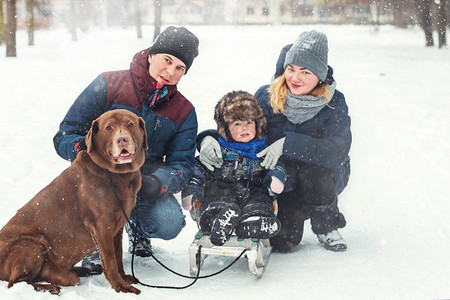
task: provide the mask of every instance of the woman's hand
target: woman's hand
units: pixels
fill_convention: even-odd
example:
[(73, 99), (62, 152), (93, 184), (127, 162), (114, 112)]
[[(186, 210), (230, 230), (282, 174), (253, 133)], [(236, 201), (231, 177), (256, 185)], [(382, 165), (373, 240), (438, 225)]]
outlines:
[(261, 166), (266, 168), (269, 169), (274, 169), (281, 155), (282, 155), (284, 142), (285, 141), (285, 137), (276, 141), (257, 154), (257, 157), (261, 157), (266, 156), (261, 164)]
[(221, 150), (220, 145), (216, 139), (210, 136), (206, 136), (202, 141), (200, 147), (200, 152), (199, 159), (202, 164), (211, 171), (214, 171), (214, 167), (219, 168), (221, 167), (223, 163), (222, 154)]

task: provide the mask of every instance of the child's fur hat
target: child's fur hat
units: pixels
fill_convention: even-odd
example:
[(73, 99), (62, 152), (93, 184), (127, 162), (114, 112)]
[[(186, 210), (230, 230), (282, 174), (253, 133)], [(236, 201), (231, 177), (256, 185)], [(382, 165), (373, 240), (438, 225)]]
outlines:
[(215, 108), (214, 120), (216, 121), (219, 135), (226, 140), (230, 142), (234, 142), (228, 129), (229, 124), (237, 120), (251, 120), (255, 121), (255, 125), (256, 132), (255, 139), (262, 139), (266, 133), (267, 122), (262, 110), (256, 98), (247, 92), (241, 91), (232, 91), (223, 96), (221, 100), (217, 104)]

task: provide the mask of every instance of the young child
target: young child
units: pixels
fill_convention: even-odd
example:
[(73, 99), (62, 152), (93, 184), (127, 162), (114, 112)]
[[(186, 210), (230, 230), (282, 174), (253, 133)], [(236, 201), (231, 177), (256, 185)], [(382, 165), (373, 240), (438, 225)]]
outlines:
[(241, 238), (272, 238), (280, 231), (280, 221), (275, 217), (274, 206), (274, 193), (278, 194), (283, 191), (286, 178), (286, 171), (280, 162), (272, 171), (261, 167), (260, 162), (255, 155), (266, 147), (265, 140), (266, 120), (256, 98), (244, 91), (234, 91), (225, 95), (216, 105), (214, 119), (216, 120), (223, 160), (222, 168), (217, 168), (213, 171), (209, 170), (196, 158), (195, 171), (188, 184), (182, 191), (183, 208), (191, 210), (193, 200), (199, 209), (200, 219), (199, 224), (204, 233), (210, 235), (211, 241), (214, 245), (223, 245), (234, 230), (237, 236)]

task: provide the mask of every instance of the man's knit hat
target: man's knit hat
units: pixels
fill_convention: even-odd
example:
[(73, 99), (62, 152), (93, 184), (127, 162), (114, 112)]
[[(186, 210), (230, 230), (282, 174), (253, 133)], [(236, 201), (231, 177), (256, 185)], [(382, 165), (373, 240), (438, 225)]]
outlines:
[(226, 140), (230, 142), (234, 141), (228, 129), (229, 124), (237, 120), (245, 121), (246, 120), (251, 120), (255, 121), (256, 139), (262, 139), (266, 133), (267, 122), (262, 110), (256, 98), (247, 92), (241, 91), (232, 91), (223, 96), (221, 100), (217, 104), (215, 108), (214, 120), (216, 121), (219, 135)]
[(289, 65), (293, 65), (300, 66), (309, 70), (315, 74), (321, 81), (325, 81), (328, 69), (328, 42), (325, 34), (313, 30), (311, 31), (303, 32), (297, 39), (289, 51), (287, 52), (284, 64), (284, 70)]
[(164, 53), (168, 54), (173, 55), (182, 61), (186, 66), (186, 73), (192, 64), (195, 57), (199, 54), (198, 50), (199, 42), (198, 38), (192, 33), (184, 27), (178, 27), (170, 26), (159, 34), (156, 40), (149, 50), (149, 54)]

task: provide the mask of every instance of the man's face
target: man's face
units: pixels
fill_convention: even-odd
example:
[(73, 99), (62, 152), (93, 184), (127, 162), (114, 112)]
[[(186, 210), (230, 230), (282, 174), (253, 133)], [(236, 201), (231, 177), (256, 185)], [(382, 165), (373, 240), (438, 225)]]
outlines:
[(150, 54), (148, 58), (149, 66), (149, 72), (150, 76), (154, 78), (159, 84), (164, 85), (176, 85), (180, 81), (181, 77), (185, 74), (186, 70), (186, 66), (181, 60), (174, 56), (169, 54), (163, 53), (158, 53), (156, 54)]

